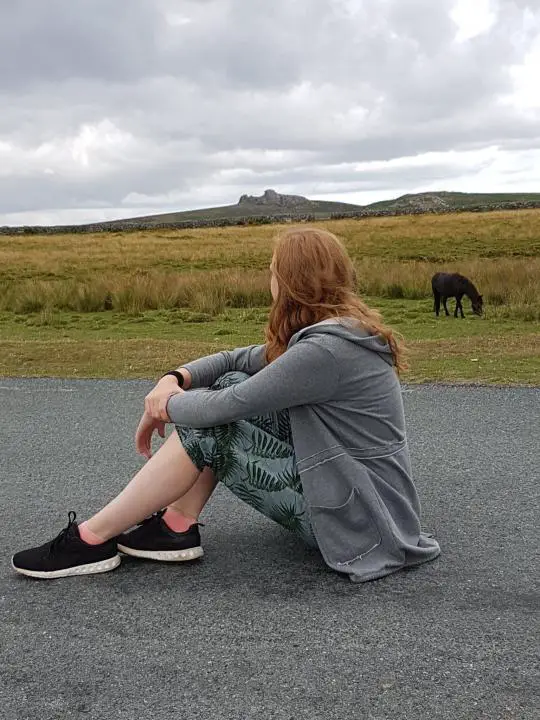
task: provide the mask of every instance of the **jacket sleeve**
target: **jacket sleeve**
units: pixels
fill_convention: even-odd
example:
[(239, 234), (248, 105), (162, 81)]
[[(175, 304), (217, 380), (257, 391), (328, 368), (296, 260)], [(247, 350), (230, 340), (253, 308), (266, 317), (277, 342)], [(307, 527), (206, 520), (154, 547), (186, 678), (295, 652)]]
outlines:
[(266, 364), (265, 351), (265, 345), (253, 345), (229, 351), (223, 351), (194, 361), (181, 366), (190, 372), (192, 379), (192, 388), (210, 387), (221, 375), (231, 371), (240, 371), (252, 376), (260, 371)]
[(215, 426), (300, 405), (317, 404), (330, 400), (334, 395), (339, 379), (337, 363), (332, 353), (313, 338), (301, 340), (273, 362), (245, 381), (221, 390), (196, 390), (171, 396), (167, 405), (167, 412), (172, 423), (199, 428)]

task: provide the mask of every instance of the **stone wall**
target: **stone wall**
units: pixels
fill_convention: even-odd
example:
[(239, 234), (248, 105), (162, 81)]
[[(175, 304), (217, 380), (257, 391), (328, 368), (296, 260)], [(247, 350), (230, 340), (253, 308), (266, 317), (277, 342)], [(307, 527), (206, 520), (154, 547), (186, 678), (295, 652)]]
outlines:
[(184, 229), (251, 225), (272, 224), (288, 222), (292, 223), (313, 222), (329, 219), (349, 219), (371, 217), (387, 217), (407, 215), (432, 214), (440, 215), (444, 214), (470, 212), (488, 212), (500, 210), (540, 209), (540, 201), (517, 201), (497, 204), (481, 205), (458, 208), (439, 207), (428, 209), (413, 206), (396, 209), (370, 209), (341, 213), (333, 213), (326, 216), (287, 214), (233, 218), (220, 218), (209, 220), (196, 220), (161, 223), (155, 222), (118, 221), (89, 224), (85, 225), (0, 227), (0, 235), (72, 234), (79, 233), (100, 233), (129, 232), (160, 229)]

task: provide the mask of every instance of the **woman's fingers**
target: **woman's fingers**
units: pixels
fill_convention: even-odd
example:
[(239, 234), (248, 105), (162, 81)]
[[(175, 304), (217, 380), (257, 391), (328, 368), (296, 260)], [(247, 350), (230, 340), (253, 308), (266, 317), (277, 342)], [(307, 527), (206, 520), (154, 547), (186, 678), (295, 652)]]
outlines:
[(154, 427), (154, 423), (151, 417), (145, 413), (140, 420), (136, 433), (135, 439), (136, 451), (148, 459), (151, 457), (151, 440)]
[(153, 419), (150, 415), (145, 412), (140, 420), (135, 437), (135, 444), (137, 453), (148, 459), (152, 458), (152, 438), (154, 430), (156, 429), (161, 438), (165, 438), (165, 422)]
[(145, 409), (145, 413), (150, 417), (154, 419), (158, 419), (159, 405), (159, 398), (156, 402), (156, 396), (146, 396), (144, 405)]
[(144, 434), (139, 434), (136, 439), (136, 449), (137, 453), (149, 459), (151, 456), (151, 447), (150, 442), (147, 436), (145, 438)]

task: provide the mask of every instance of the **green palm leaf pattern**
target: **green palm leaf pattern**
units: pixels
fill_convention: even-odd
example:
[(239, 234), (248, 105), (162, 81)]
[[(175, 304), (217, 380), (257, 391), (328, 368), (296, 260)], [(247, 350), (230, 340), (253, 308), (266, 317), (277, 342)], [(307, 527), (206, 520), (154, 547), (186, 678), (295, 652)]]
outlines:
[(252, 486), (260, 490), (268, 492), (278, 492), (288, 487), (287, 482), (287, 477), (282, 477), (286, 473), (272, 473), (267, 471), (261, 467), (255, 462), (248, 462), (246, 467), (247, 473), (247, 482)]
[(180, 436), (183, 448), (194, 464), (200, 471), (207, 465), (207, 459), (205, 458), (198, 434), (191, 429), (181, 426), (176, 426)]
[(249, 421), (251, 425), (273, 436), (276, 435), (278, 423), (275, 417), (274, 413), (268, 415), (262, 416), (257, 416), (249, 418)]
[(215, 437), (219, 447), (226, 446), (238, 445), (243, 438), (247, 437), (245, 427), (245, 423), (241, 422), (235, 422), (224, 425), (217, 426), (213, 429)]
[(293, 504), (288, 504), (284, 502), (274, 506), (269, 509), (269, 514), (272, 519), (293, 532), (302, 533), (305, 513), (304, 511), (298, 512), (297, 507)]
[(277, 435), (278, 439), (292, 444), (292, 437), (291, 432), (290, 419), (288, 410), (284, 410), (276, 414), (277, 416), (278, 430)]
[(242, 465), (236, 455), (233, 447), (231, 447), (227, 450), (224, 450), (217, 455), (212, 468), (217, 479), (227, 485), (231, 480), (237, 477), (242, 470)]
[[(297, 471), (288, 409), (241, 420), (224, 425), (199, 429), (177, 426), (177, 430), (188, 455), (199, 469), (210, 465), (218, 479), (240, 500), (304, 539), (312, 539), (300, 477)], [(246, 379), (242, 373), (230, 373), (218, 379), (212, 387), (217, 390), (239, 383)]]
[(291, 457), (293, 453), (291, 447), (285, 443), (268, 434), (257, 429), (252, 434), (252, 443), (249, 449), (250, 453), (259, 458), (276, 459), (285, 459)]
[(239, 457), (237, 449), (240, 441), (243, 435), (243, 431), (240, 423), (232, 423), (228, 425), (219, 426), (214, 429), (214, 433), (217, 445), (219, 449), (214, 460), (213, 469), (218, 479), (225, 483), (238, 475), (242, 468), (242, 464)]
[(266, 503), (263, 497), (255, 490), (244, 484), (239, 483), (228, 486), (229, 490), (242, 501), (246, 503), (262, 514), (265, 514)]
[(298, 494), (303, 495), (303, 489), (301, 480), (300, 476), (295, 468), (283, 474), (286, 474), (288, 478), (288, 487)]

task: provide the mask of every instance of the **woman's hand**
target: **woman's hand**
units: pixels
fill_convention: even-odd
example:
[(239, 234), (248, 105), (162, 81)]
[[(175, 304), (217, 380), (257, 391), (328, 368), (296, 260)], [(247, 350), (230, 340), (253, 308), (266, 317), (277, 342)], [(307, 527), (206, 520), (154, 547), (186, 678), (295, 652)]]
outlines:
[[(135, 443), (137, 452), (148, 459), (152, 458), (152, 452), (151, 448), (153, 432), (157, 431), (161, 438), (165, 438), (165, 423), (171, 422), (166, 411), (167, 402), (170, 396), (176, 394), (185, 392), (180, 389), (176, 380), (173, 376), (166, 376), (160, 379), (151, 392), (145, 398), (145, 410), (137, 428), (135, 436)], [(191, 381), (191, 375), (187, 379)]]
[(135, 436), (136, 452), (149, 460), (152, 456), (152, 451), (151, 447), (152, 443), (152, 435), (156, 429), (161, 438), (165, 438), (165, 422), (159, 420), (155, 420), (145, 412), (142, 417), (137, 428)]
[(145, 414), (157, 421), (167, 422), (171, 422), (166, 410), (168, 401), (171, 396), (176, 394), (180, 394), (184, 392), (178, 385), (177, 381), (171, 376), (166, 376), (160, 380), (149, 394), (145, 398)]

